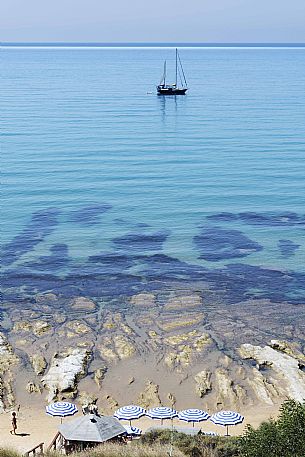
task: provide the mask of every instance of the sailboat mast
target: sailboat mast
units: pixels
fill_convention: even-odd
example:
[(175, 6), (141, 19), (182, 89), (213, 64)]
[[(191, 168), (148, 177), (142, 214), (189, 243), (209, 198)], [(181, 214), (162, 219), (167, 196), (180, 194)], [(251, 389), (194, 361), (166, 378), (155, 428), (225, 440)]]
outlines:
[(178, 55), (178, 51), (176, 47), (176, 65), (175, 80), (175, 85), (177, 88), (177, 80), (178, 66), (177, 68), (178, 63), (177, 59)]
[(164, 66), (164, 87), (166, 84), (166, 61), (165, 59)]

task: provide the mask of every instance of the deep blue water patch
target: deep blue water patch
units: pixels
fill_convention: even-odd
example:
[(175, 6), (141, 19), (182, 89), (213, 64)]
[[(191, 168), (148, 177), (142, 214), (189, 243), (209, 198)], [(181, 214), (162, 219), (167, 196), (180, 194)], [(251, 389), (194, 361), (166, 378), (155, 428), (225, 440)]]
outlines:
[(161, 281), (172, 280), (195, 281), (204, 279), (204, 275), (208, 270), (200, 266), (187, 263), (180, 260), (164, 254), (154, 254), (156, 255), (144, 256), (140, 256), (136, 257), (141, 273), (148, 281), (155, 280)]
[(276, 226), (289, 226), (304, 225), (305, 220), (304, 216), (298, 214), (293, 212), (285, 212), (272, 214), (270, 213), (241, 212), (243, 213), (239, 213), (239, 220), (240, 220), (250, 225)]
[(268, 212), (264, 213), (252, 212), (246, 212), (234, 213), (226, 212), (218, 213), (211, 215), (207, 216), (206, 219), (215, 222), (231, 222), (240, 221), (248, 225), (263, 226), (272, 226), (283, 227), (298, 226), (305, 227), (305, 215), (298, 214), (294, 212), (287, 211), (285, 212), (272, 213)]
[(103, 274), (118, 274), (123, 272), (126, 273), (129, 268), (135, 265), (134, 260), (129, 256), (123, 253), (111, 252), (104, 252), (106, 253), (101, 253), (89, 257), (85, 267), (87, 272), (89, 268), (91, 272)]
[(221, 212), (223, 213), (218, 213), (211, 215), (210, 215), (205, 218), (214, 222), (230, 222), (238, 220), (239, 218), (238, 214), (236, 214), (228, 212)]
[(280, 252), (283, 257), (287, 258), (291, 257), (295, 255), (295, 251), (300, 247), (300, 245), (295, 243), (292, 241), (288, 239), (282, 239), (278, 241), (278, 245)]
[(218, 227), (202, 228), (201, 234), (194, 236), (194, 242), (200, 252), (199, 258), (209, 261), (217, 261), (235, 258), (240, 258), (245, 257), (255, 252), (261, 251), (263, 248), (260, 244), (252, 240), (238, 230), (231, 230)]
[(33, 250), (35, 246), (44, 240), (49, 235), (53, 232), (58, 224), (58, 216), (60, 212), (57, 208), (49, 208), (47, 209), (38, 211), (32, 214), (31, 220), (19, 234), (12, 239), (12, 241), (4, 245), (0, 250), (1, 264), (4, 266), (9, 266), (17, 260), (24, 254)]
[(101, 216), (112, 208), (112, 205), (105, 203), (95, 204), (86, 206), (73, 210), (69, 213), (68, 220), (71, 222), (77, 223), (81, 225), (92, 226), (100, 223), (101, 219)]
[(170, 230), (165, 230), (157, 232), (151, 234), (139, 233), (129, 233), (120, 237), (114, 238), (112, 241), (116, 248), (121, 251), (125, 251), (133, 255), (137, 253), (140, 254), (144, 252), (155, 251), (159, 252), (162, 251), (163, 244), (166, 240), (170, 233)]

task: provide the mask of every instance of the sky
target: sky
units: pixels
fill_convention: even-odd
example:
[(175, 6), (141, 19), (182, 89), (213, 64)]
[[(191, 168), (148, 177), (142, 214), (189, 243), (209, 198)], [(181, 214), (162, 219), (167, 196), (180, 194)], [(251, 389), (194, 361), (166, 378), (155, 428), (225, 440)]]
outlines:
[(216, 43), (250, 42), (305, 42), (305, 0), (145, 0), (2, 0), (0, 8), (0, 27), (1, 41), (6, 42), (204, 42)]

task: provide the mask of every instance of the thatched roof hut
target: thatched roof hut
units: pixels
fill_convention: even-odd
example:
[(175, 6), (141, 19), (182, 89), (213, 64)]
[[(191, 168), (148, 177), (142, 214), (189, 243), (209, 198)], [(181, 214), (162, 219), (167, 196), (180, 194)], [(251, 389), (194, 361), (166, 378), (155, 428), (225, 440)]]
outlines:
[(68, 441), (99, 443), (107, 441), (126, 433), (125, 429), (116, 418), (109, 416), (101, 416), (90, 414), (75, 419), (59, 426), (59, 433)]
[(60, 425), (59, 430), (48, 449), (51, 450), (59, 450), (64, 449), (66, 454), (92, 447), (110, 440), (123, 442), (123, 438), (126, 434), (126, 430), (117, 419), (111, 416), (101, 416), (93, 414), (89, 414)]

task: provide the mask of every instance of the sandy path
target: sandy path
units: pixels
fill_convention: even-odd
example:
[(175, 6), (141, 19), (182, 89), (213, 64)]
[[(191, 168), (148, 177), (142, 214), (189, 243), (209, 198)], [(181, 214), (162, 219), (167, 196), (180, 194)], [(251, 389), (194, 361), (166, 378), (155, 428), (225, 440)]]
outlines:
[[(10, 434), (11, 424), (11, 413), (0, 414), (0, 447), (10, 447), (19, 451), (26, 452), (43, 441), (47, 447), (57, 432), (57, 428), (60, 424), (60, 419), (47, 416), (42, 409), (22, 408), (19, 414), (17, 431), (20, 435), (15, 436)], [(242, 434), (246, 423), (250, 423), (255, 427), (271, 416), (276, 416), (277, 412), (277, 408), (273, 407), (265, 407), (263, 408), (249, 408), (246, 414), (244, 423), (234, 427), (230, 427), (230, 435), (237, 435)], [(225, 428), (215, 425), (209, 421), (199, 424), (195, 424), (195, 428), (200, 428), (204, 431), (214, 431), (222, 435), (225, 434)], [(155, 425), (160, 425), (160, 421), (154, 421), (148, 418), (143, 418), (132, 423), (144, 430)], [(174, 425), (178, 427), (190, 427), (193, 425), (174, 419)], [(64, 421), (71, 421), (81, 413), (77, 413), (75, 416), (64, 419)], [(171, 425), (170, 421), (164, 421), (164, 425)], [(122, 421), (122, 425), (129, 423)]]

